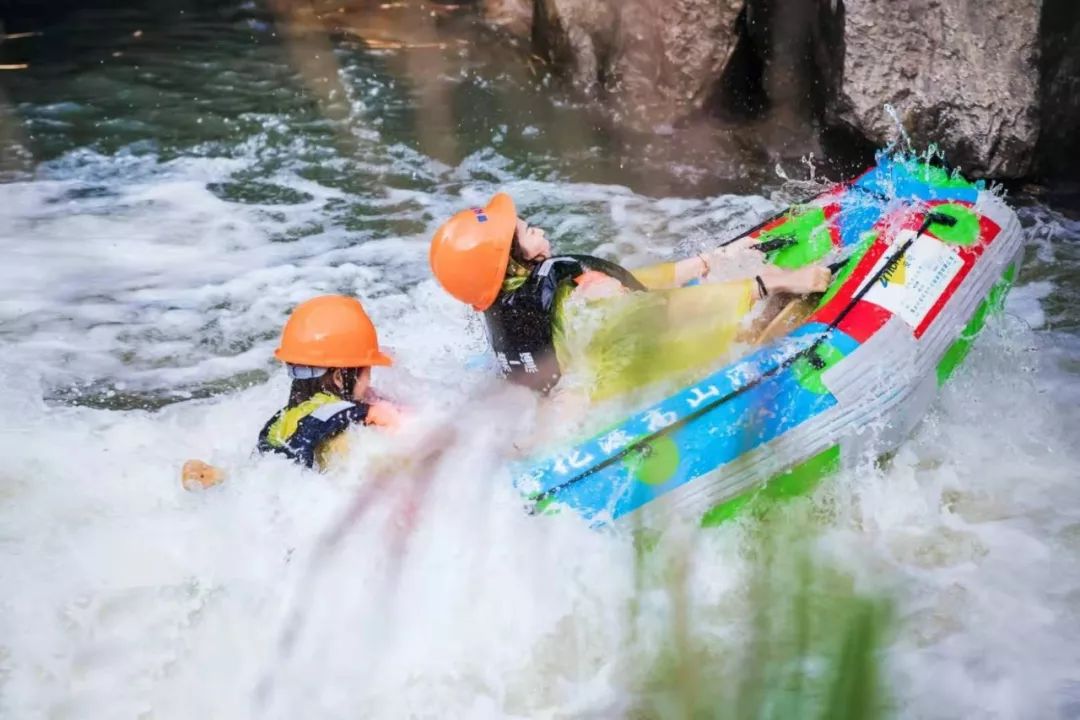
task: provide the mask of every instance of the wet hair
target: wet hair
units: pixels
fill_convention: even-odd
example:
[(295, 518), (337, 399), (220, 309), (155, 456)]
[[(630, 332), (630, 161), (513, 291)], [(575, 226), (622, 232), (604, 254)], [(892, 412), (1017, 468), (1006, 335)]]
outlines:
[(358, 379), (364, 368), (341, 369), (343, 382), (341, 390), (333, 383), (334, 370), (329, 370), (320, 377), (307, 379), (293, 379), (291, 387), (287, 407), (292, 408), (307, 401), (320, 392), (324, 392), (336, 395), (346, 400), (351, 400), (352, 393)]
[(506, 276), (511, 277), (524, 274), (538, 264), (536, 260), (530, 260), (525, 257), (523, 248), (521, 247), (517, 230), (515, 229), (510, 248), (510, 258), (511, 262), (507, 264)]

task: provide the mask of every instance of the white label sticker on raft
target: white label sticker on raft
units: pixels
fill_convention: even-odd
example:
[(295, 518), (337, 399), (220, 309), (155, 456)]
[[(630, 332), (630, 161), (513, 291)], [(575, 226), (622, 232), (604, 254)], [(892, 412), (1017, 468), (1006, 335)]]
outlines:
[[(963, 266), (963, 260), (947, 245), (931, 237), (924, 235), (916, 240), (891, 270), (880, 277), (864, 299), (888, 310), (900, 318), (913, 329), (917, 329)], [(872, 279), (915, 232), (908, 230), (898, 234), (893, 246), (877, 261), (867, 277)]]

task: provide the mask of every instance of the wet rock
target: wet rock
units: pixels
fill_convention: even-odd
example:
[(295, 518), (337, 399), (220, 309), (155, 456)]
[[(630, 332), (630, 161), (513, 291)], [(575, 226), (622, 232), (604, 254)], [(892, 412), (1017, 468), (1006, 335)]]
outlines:
[(1042, 94), (1039, 151), (1040, 171), (1047, 175), (1080, 178), (1080, 102), (1080, 4), (1073, 0), (1044, 0), (1041, 36), (1041, 88)]
[(842, 55), (841, 81), (826, 109), (826, 121), (843, 125), (881, 146), (896, 134), (895, 122), (883, 108), (887, 104), (893, 106), (917, 147), (936, 143), (944, 150), (950, 163), (972, 173), (1017, 178), (1030, 172), (1039, 132), (1038, 33), (1042, 0), (985, 0), (975, 3), (964, 0), (863, 0), (844, 4), (842, 46), (832, 49)]
[(526, 40), (530, 37), (533, 20), (533, 0), (482, 0), (481, 5), (482, 16), (488, 24), (507, 33), (516, 38)]
[(871, 150), (896, 141), (901, 126), (918, 151), (935, 144), (949, 163), (971, 176), (1009, 178), (1080, 173), (1080, 27), (1080, 5), (1074, 0), (791, 0), (483, 0), (486, 18), (529, 40), (531, 50), (612, 111), (619, 126), (668, 133), (702, 114), (730, 127), (748, 126), (760, 147), (779, 160), (825, 149), (832, 156), (843, 156), (857, 164), (867, 162)]
[(621, 119), (630, 126), (641, 129), (665, 129), (700, 108), (714, 86), (736, 44), (735, 22), (744, 0), (537, 0), (532, 37), (535, 49), (565, 71), (588, 94), (608, 100)]
[[(842, 53), (836, 52), (843, 47), (843, 4), (834, 0), (747, 0), (742, 17), (736, 54), (742, 56), (740, 68), (729, 66), (721, 80), (721, 91), (736, 81), (747, 85), (760, 96), (749, 101), (759, 128), (758, 133), (773, 157), (778, 160), (796, 158), (811, 152), (819, 153), (818, 131), (821, 125), (818, 121), (827, 98), (835, 97), (842, 75)], [(732, 65), (738, 64), (740, 57), (734, 57)]]
[(586, 0), (536, 0), (534, 5), (533, 44), (536, 51), (571, 78), (576, 85), (590, 95), (594, 95), (603, 83), (601, 59), (608, 56), (614, 39), (617, 10), (609, 0), (590, 2)]

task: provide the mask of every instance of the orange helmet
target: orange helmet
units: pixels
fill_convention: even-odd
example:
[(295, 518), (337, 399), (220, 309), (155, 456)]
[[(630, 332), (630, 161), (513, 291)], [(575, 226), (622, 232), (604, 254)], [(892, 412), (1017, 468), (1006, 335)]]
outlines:
[(280, 344), (274, 354), (280, 360), (289, 364), (325, 368), (354, 368), (392, 364), (391, 359), (380, 351), (375, 327), (358, 300), (349, 297), (330, 295), (314, 298), (298, 305), (288, 319), (284, 327)]
[(429, 256), (430, 266), (437, 280), (450, 295), (482, 312), (491, 306), (498, 294), (505, 276), (517, 219), (516, 209), (510, 196), (504, 193), (497, 193), (484, 209), (474, 208), (457, 213), (440, 227), (432, 240)]

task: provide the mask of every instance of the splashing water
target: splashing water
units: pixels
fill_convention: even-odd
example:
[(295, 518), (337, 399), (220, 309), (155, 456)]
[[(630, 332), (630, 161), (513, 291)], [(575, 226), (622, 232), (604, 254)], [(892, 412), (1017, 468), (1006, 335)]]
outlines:
[[(630, 534), (596, 534), (571, 517), (529, 518), (502, 470), (513, 437), (531, 431), (534, 403), (464, 367), (485, 345), (477, 320), (439, 291), (426, 274), (426, 243), (440, 220), (502, 188), (566, 250), (591, 250), (633, 266), (730, 237), (779, 206), (761, 195), (646, 193), (601, 149), (585, 112), (564, 101), (552, 104), (531, 84), (491, 61), (483, 42), (448, 46), (426, 84), (402, 73), (434, 51), (373, 49), (334, 35), (336, 96), (316, 103), (272, 32), (274, 20), (242, 7), (183, 21), (88, 13), (67, 37), (95, 61), (121, 42), (102, 26), (144, 30), (119, 59), (72, 71), (44, 57), (6, 91), (25, 131), (21, 147), (39, 160), (0, 187), (0, 332), (7, 407), (0, 424), (0, 661), (0, 713), (6, 716), (313, 717), (341, 715), (491, 717), (663, 715), (673, 701), (659, 692), (695, 677), (721, 702), (751, 702), (755, 677), (797, 666), (811, 677), (863, 597), (891, 597), (893, 624), (880, 660), (896, 715), (927, 717), (1057, 717), (1080, 675), (1080, 491), (1075, 428), (1080, 415), (1080, 222), (1031, 201), (1020, 210), (1031, 240), (1021, 283), (911, 440), (890, 461), (847, 474), (764, 522), (745, 520), (702, 534), (675, 528), (648, 554)], [(258, 429), (286, 397), (287, 380), (270, 358), (281, 322), (294, 303), (322, 291), (360, 296), (399, 362), (375, 383), (415, 407), (416, 427), (393, 439), (362, 429), (346, 466), (325, 478), (250, 453)], [(176, 480), (180, 462), (194, 454), (229, 468), (228, 482), (204, 494), (185, 494)], [(428, 91), (468, 106), (467, 122), (431, 116)], [(803, 546), (813, 558), (815, 579), (807, 583), (790, 548)], [(696, 179), (711, 169), (704, 159), (664, 170)], [(807, 657), (787, 646), (807, 626)]]

